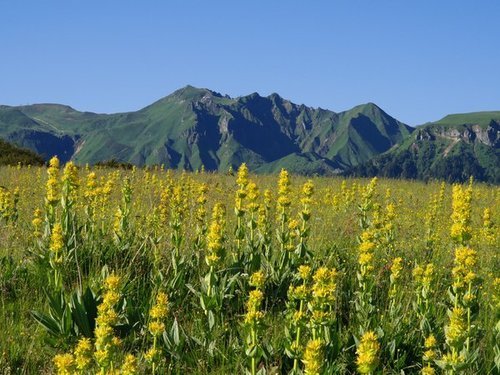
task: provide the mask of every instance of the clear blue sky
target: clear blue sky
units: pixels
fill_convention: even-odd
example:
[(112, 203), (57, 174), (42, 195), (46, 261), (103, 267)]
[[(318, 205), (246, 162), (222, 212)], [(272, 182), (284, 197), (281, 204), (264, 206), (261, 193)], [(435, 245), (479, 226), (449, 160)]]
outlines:
[(191, 0), (153, 1), (70, 0), (46, 1), (0, 0), (0, 104), (15, 105), (48, 102), (68, 104), (80, 110), (109, 113), (136, 110), (187, 84), (209, 88), (235, 97), (258, 91), (262, 96), (275, 92), (294, 102), (340, 111), (361, 103), (374, 102), (400, 120), (412, 125), (438, 119), (449, 113), (500, 109), (500, 0), (397, 0), (292, 1), (265, 0), (195, 1)]

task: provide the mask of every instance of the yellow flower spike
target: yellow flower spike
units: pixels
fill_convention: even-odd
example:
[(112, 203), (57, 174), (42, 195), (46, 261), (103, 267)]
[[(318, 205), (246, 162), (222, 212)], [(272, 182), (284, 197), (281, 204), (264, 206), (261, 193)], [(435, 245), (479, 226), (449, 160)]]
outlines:
[(38, 208), (36, 209), (35, 210), (33, 216), (32, 224), (34, 228), (34, 233), (35, 237), (39, 237), (42, 235), (41, 228), (42, 223), (43, 225), (42, 215), (42, 211)]
[(65, 353), (67, 354), (59, 354), (54, 357), (53, 360), (58, 375), (71, 375), (74, 373), (74, 369), (75, 363), (73, 355), (69, 353)]
[(105, 285), (107, 290), (114, 291), (118, 290), (121, 282), (121, 278), (119, 276), (112, 274), (105, 279)]
[(430, 366), (430, 364), (422, 368), (421, 374), (424, 375), (435, 375), (436, 373), (435, 369), (434, 368)]
[(403, 261), (401, 257), (398, 257), (393, 260), (393, 263), (391, 267), (391, 275), (394, 280), (395, 281), (399, 279), (400, 278), (401, 270), (403, 269), (402, 262)]
[(452, 191), (452, 211), (451, 220), (452, 218), (451, 235), (452, 239), (459, 244), (465, 245), (472, 235), (472, 231), (470, 226), (471, 216), (471, 209), (472, 189), (463, 187), (460, 185), (454, 185)]
[(92, 360), (92, 354), (93, 346), (91, 341), (87, 338), (83, 338), (79, 340), (79, 341), (74, 351), (74, 355), (76, 367), (79, 370), (85, 370), (90, 364)]
[(249, 172), (246, 163), (242, 163), (239, 168), (237, 174), (237, 178), (236, 180), (237, 184), (243, 187), (246, 187), (249, 181), (248, 180)]
[(134, 375), (138, 374), (137, 361), (136, 357), (132, 354), (127, 354), (125, 357), (123, 364), (121, 368), (121, 375)]
[(291, 201), (289, 196), (291, 191), (290, 188), (290, 180), (288, 172), (284, 169), (282, 169), (279, 176), (278, 185), (278, 205), (281, 210), (290, 206), (291, 205)]
[(437, 346), (437, 341), (434, 335), (432, 334), (425, 339), (424, 347), (429, 349)]
[(60, 223), (56, 223), (54, 226), (51, 234), (49, 250), (51, 251), (58, 257), (59, 253), (62, 249), (64, 245), (62, 227)]
[(304, 374), (309, 375), (320, 375), (324, 359), (323, 358), (323, 351), (324, 349), (321, 340), (315, 339), (316, 340), (311, 340), (307, 343), (302, 361), (304, 364)]
[(311, 274), (311, 267), (306, 265), (300, 265), (298, 269), (298, 274), (301, 280), (308, 280)]
[(206, 256), (206, 260), (207, 264), (211, 267), (215, 266), (221, 259), (223, 249), (224, 237), (224, 227), (225, 223), (224, 218), (225, 212), (224, 207), (221, 203), (217, 203), (213, 209), (212, 217), (212, 221), (209, 227), (207, 237), (207, 248), (208, 252)]
[(46, 203), (52, 206), (56, 205), (60, 198), (59, 173), (60, 164), (59, 163), (59, 159), (55, 156), (49, 161), (49, 168), (47, 169), (48, 177), (46, 188), (47, 191), (46, 196)]
[(379, 359), (378, 357), (380, 349), (380, 345), (377, 340), (378, 340), (377, 335), (372, 331), (367, 331), (362, 337), (359, 345), (356, 352), (357, 356), (356, 362), (358, 370), (361, 374), (368, 374), (373, 372), (376, 368), (378, 364)]
[(459, 307), (454, 307), (451, 312), (449, 325), (445, 327), (445, 331), (446, 341), (450, 347), (455, 347), (461, 345), (466, 338), (467, 332), (466, 312), (463, 308)]
[(156, 299), (156, 304), (154, 305), (150, 311), (150, 314), (151, 318), (156, 319), (163, 319), (167, 317), (168, 313), (168, 298), (166, 294), (162, 292), (159, 292)]
[(258, 289), (263, 289), (265, 282), (265, 276), (263, 271), (257, 271), (250, 276), (249, 285), (254, 287)]
[(149, 330), (153, 336), (158, 336), (162, 334), (164, 332), (165, 328), (165, 324), (162, 322), (156, 321), (156, 320), (149, 323)]

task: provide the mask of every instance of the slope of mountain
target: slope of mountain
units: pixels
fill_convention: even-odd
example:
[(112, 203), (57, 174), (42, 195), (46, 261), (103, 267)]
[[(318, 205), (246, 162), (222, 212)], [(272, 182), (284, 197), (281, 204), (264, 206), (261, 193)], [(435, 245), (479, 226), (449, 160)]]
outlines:
[(226, 170), (245, 162), (254, 170), (270, 172), (286, 166), (294, 172), (309, 173), (333, 173), (366, 161), (401, 142), (412, 132), (412, 128), (394, 119), (372, 103), (358, 106), (348, 111), (337, 113), (331, 111), (294, 104), (275, 93), (265, 98), (256, 93), (236, 98), (230, 98), (209, 90), (188, 86), (136, 112), (112, 114), (99, 114), (77, 111), (70, 107), (56, 104), (41, 104), (17, 107), (0, 106), (0, 137), (37, 152), (47, 158), (56, 153), (64, 161), (71, 159), (78, 163), (95, 163), (100, 161), (114, 159), (139, 165), (162, 164), (172, 168), (197, 169), (204, 165), (207, 170)]
[(417, 128), (414, 133), (398, 146), (368, 162), (354, 168), (349, 173), (360, 176), (367, 176), (378, 175), (390, 177), (415, 178), (422, 179), (437, 178), (452, 181), (463, 181), (473, 176), (478, 180), (500, 183), (500, 112), (477, 112), (473, 113), (449, 115), (436, 122), (426, 124)]

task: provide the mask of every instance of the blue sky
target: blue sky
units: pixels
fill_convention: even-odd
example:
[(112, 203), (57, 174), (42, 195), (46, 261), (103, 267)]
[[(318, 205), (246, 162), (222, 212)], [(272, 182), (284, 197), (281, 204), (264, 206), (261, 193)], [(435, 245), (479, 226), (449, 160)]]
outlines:
[(196, 1), (192, 0), (153, 1), (69, 0), (0, 1), (0, 104), (17, 105), (44, 102), (64, 103), (80, 110), (109, 113), (136, 110), (188, 84), (235, 96), (258, 92), (263, 96), (275, 92), (294, 102), (339, 111), (367, 102), (374, 102), (401, 121), (414, 125), (440, 118), (449, 113), (500, 109), (500, 1), (496, 0), (418, 0), (273, 1), (269, 0)]

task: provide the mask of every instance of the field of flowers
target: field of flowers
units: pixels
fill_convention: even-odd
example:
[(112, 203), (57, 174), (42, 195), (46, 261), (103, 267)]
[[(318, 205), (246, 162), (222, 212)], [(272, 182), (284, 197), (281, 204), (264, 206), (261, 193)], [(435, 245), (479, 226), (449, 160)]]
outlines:
[(169, 172), (158, 168), (123, 170), (63, 166), (53, 157), (48, 168), (10, 167), (0, 168), (0, 373), (38, 374), (246, 374), (500, 374), (500, 266), (499, 255), (500, 187), (477, 184), (453, 185), (390, 180), (370, 180), (291, 176), (284, 170), (277, 176), (251, 176), (244, 164), (233, 174)]

